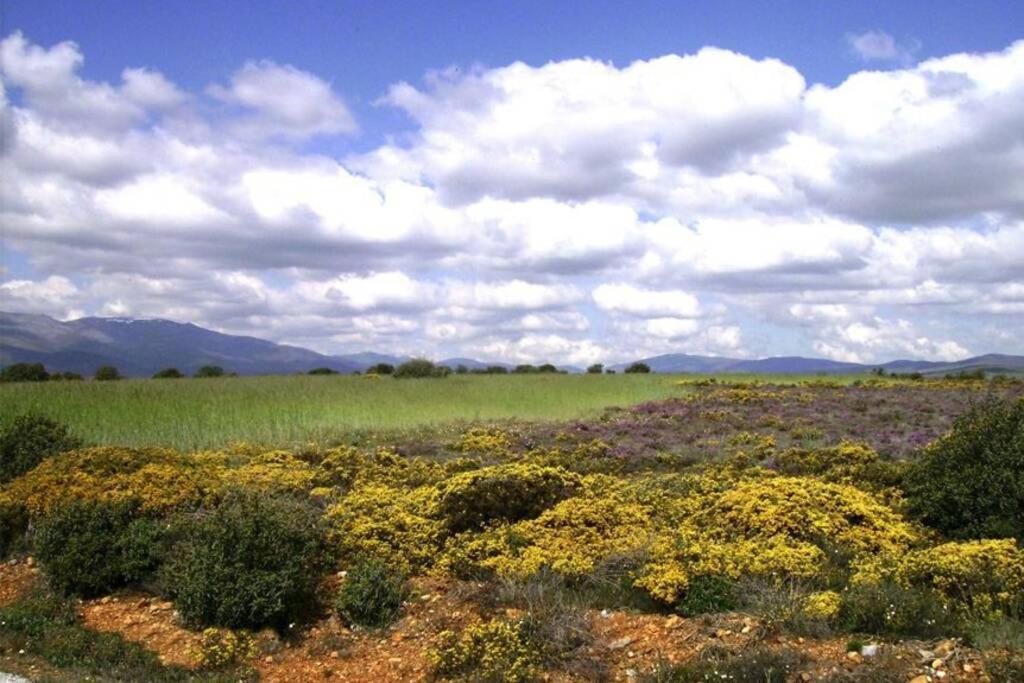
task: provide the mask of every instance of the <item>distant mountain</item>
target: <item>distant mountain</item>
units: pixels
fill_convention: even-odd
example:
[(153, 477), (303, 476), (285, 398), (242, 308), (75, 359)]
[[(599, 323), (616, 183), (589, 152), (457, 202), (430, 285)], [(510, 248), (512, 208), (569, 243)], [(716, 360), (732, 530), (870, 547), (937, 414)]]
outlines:
[(213, 364), (240, 374), (287, 374), (327, 366), (344, 373), (364, 369), (361, 363), (327, 356), (303, 348), (278, 344), (252, 337), (222, 334), (191, 324), (158, 319), (104, 318), (93, 317), (63, 322), (44, 316), (0, 312), (0, 363), (5, 365), (16, 362), (42, 362), (48, 369), (92, 374), (99, 365), (112, 364), (127, 376), (149, 376), (163, 368), (174, 367), (189, 375), (204, 365)]
[[(50, 371), (73, 371), (90, 376), (99, 365), (112, 364), (127, 376), (149, 376), (166, 367), (175, 367), (189, 375), (208, 363), (222, 366), (228, 371), (246, 375), (303, 373), (316, 367), (328, 367), (342, 373), (361, 371), (380, 362), (398, 365), (408, 358), (365, 350), (360, 353), (330, 356), (299, 347), (279, 344), (253, 337), (223, 334), (191, 324), (158, 319), (108, 318), (90, 317), (64, 322), (42, 315), (0, 312), (0, 366), (20, 362), (43, 362)], [(775, 357), (756, 360), (682, 354), (666, 354), (641, 360), (659, 373), (724, 373), (728, 372), (830, 374), (865, 372), (880, 366), (891, 372), (935, 374), (981, 370), (990, 373), (1024, 374), (1024, 356), (990, 354), (952, 362), (898, 360), (879, 365), (870, 365), (800, 357)], [(511, 370), (514, 365), (466, 358), (448, 358), (438, 363), (455, 369), (459, 364), (475, 370), (498, 364)], [(622, 371), (629, 363), (609, 366)], [(564, 365), (572, 373), (581, 369)]]
[[(953, 362), (942, 362), (907, 360), (898, 360), (880, 364), (863, 364), (802, 357), (773, 357), (753, 360), (724, 357), (681, 354), (665, 354), (640, 360), (648, 365), (653, 372), (668, 373), (734, 373), (795, 374), (846, 374), (867, 372), (880, 366), (890, 372), (904, 373), (919, 372), (923, 374), (938, 375), (954, 372), (980, 370), (990, 373), (1024, 374), (1024, 356), (990, 354)], [(610, 367), (620, 371), (631, 363), (620, 363)]]

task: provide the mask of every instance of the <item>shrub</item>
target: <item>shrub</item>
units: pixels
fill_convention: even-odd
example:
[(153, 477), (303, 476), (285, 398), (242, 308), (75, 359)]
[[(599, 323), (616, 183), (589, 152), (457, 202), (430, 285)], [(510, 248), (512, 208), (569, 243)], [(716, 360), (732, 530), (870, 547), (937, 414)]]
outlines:
[(62, 593), (89, 596), (104, 594), (116, 588), (140, 581), (155, 571), (161, 557), (162, 525), (153, 519), (137, 516), (137, 508), (133, 504), (74, 501), (56, 508), (40, 520), (33, 534), (35, 554), (51, 586)]
[(905, 484), (909, 509), (927, 524), (954, 538), (990, 538), (1009, 537), (1024, 538), (1024, 398), (1014, 401), (990, 402), (979, 405), (956, 419), (950, 432), (926, 448), (922, 457), (909, 471)]
[(231, 628), (273, 626), (280, 627), (305, 615), (315, 602), (315, 590), (326, 564), (327, 558), (318, 516), (309, 507), (291, 499), (250, 492), (236, 492), (211, 513), (192, 520), (187, 524), (183, 536), (174, 547), (171, 561), (164, 567), (163, 578), (175, 604), (187, 622), (194, 624), (223, 626)]
[(601, 374), (604, 372), (604, 368), (603, 364), (599, 363), (595, 363), (587, 367), (586, 372), (589, 374)]
[(42, 363), (14, 363), (3, 368), (0, 372), (0, 382), (39, 382), (46, 381), (51, 377)]
[(332, 375), (339, 374), (339, 372), (328, 367), (318, 367), (320, 368), (315, 368), (308, 371), (307, 375)]
[(993, 683), (1017, 683), (1024, 680), (1024, 652), (1010, 652), (992, 655), (986, 658), (986, 668)]
[(101, 500), (109, 502), (135, 501), (143, 512), (161, 513), (197, 504), (220, 489), (220, 472), (199, 456), (185, 456), (169, 449), (155, 448), (134, 449), (111, 447), (95, 447), (68, 451), (47, 459), (34, 469), (10, 483), (4, 491), (11, 501), (25, 507), (31, 516), (44, 514), (58, 503), (73, 500)]
[(348, 573), (336, 596), (335, 607), (339, 614), (349, 622), (365, 627), (380, 628), (388, 626), (398, 617), (408, 593), (406, 586), (405, 576), (379, 560), (373, 559), (362, 559)]
[(83, 377), (80, 373), (68, 371), (60, 373), (56, 373), (50, 376), (50, 380), (61, 381), (82, 381)]
[(358, 487), (345, 496), (341, 502), (328, 509), (327, 517), (331, 525), (331, 542), (338, 548), (342, 558), (352, 561), (364, 556), (379, 558), (404, 571), (417, 571), (430, 566), (435, 561), (444, 532), (442, 523), (428, 516), (437, 496), (434, 486), (426, 486), (411, 490), (374, 483)]
[(153, 375), (153, 379), (174, 379), (183, 378), (184, 376), (178, 368), (169, 367), (159, 371)]
[(512, 371), (513, 374), (533, 374), (538, 372), (537, 367), (531, 364), (521, 364), (514, 367)]
[(557, 367), (552, 364), (548, 363), (544, 363), (537, 367), (537, 372), (542, 373), (547, 373), (551, 374), (558, 373)]
[(390, 375), (395, 373), (395, 368), (392, 364), (381, 362), (369, 367), (366, 372), (379, 375)]
[(532, 518), (561, 501), (573, 495), (580, 489), (579, 476), (561, 469), (518, 463), (513, 463), (479, 469), (457, 475), (439, 485), (438, 513), (450, 530), (457, 532), (481, 528), (493, 521), (515, 521)]
[(844, 592), (838, 619), (839, 626), (849, 632), (901, 637), (932, 638), (958, 634), (963, 626), (956, 622), (948, 601), (938, 592), (920, 588), (907, 588), (891, 582), (853, 585)]
[(393, 377), (401, 379), (416, 378), (421, 378), (442, 377), (448, 374), (437, 366), (431, 361), (423, 358), (415, 358), (401, 364), (393, 371)]
[(4, 493), (0, 492), (0, 560), (14, 551), (27, 530), (28, 522), (28, 515), (24, 507), (14, 502)]
[(122, 379), (122, 376), (116, 367), (109, 365), (99, 366), (95, 372), (94, 379), (100, 381), (113, 381)]
[(216, 378), (225, 376), (225, 371), (222, 367), (215, 365), (204, 365), (197, 370), (194, 377), (199, 378)]
[(625, 368), (624, 372), (632, 374), (635, 373), (640, 373), (642, 374), (651, 372), (651, 368), (646, 363), (640, 362), (634, 362)]
[(685, 591), (676, 602), (675, 609), (684, 616), (696, 616), (729, 611), (735, 608), (738, 603), (736, 593), (736, 582), (728, 577), (712, 575), (702, 575), (691, 578)]
[(252, 636), (243, 631), (237, 632), (225, 629), (207, 628), (201, 634), (196, 648), (191, 653), (199, 669), (222, 669), (239, 665), (257, 654), (257, 649)]
[(45, 459), (58, 453), (76, 448), (81, 445), (80, 440), (70, 434), (65, 426), (49, 418), (39, 415), (28, 414), (15, 417), (0, 430), (0, 485), (9, 482), (34, 468)]
[(467, 627), (459, 635), (449, 630), (439, 634), (436, 647), (428, 652), (428, 659), (432, 662), (434, 675), (444, 678), (463, 678), (484, 683), (526, 683), (537, 679), (540, 673), (540, 659), (536, 648), (529, 638), (525, 622), (496, 619), (488, 622)]
[[(157, 655), (138, 644), (124, 640), (119, 634), (92, 631), (81, 625), (74, 602), (52, 594), (39, 592), (0, 608), (0, 651), (21, 652), (39, 657), (51, 664), (62, 669), (68, 680), (79, 680), (175, 682), (217, 680), (216, 678), (197, 674), (182, 667), (162, 665)], [(227, 680), (239, 680), (237, 675)]]

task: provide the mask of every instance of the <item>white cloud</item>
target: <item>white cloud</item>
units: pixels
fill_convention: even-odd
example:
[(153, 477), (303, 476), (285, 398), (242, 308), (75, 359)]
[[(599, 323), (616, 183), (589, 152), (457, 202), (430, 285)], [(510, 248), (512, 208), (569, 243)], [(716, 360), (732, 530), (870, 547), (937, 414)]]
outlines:
[(856, 72), (837, 86), (812, 85), (792, 66), (714, 48), (619, 65), (587, 59), (430, 74), (423, 85), (395, 84), (382, 101), (411, 115), (415, 130), (356, 157), (337, 159), (316, 152), (316, 137), (355, 134), (356, 120), (335, 87), (317, 75), (268, 61), (246, 63), (226, 82), (188, 93), (150, 66), (126, 65), (118, 83), (88, 81), (80, 76), (85, 57), (73, 42), (39, 47), (17, 32), (0, 41), (0, 212), (9, 277), (0, 306), (63, 315), (76, 311), (162, 316), (334, 350), (380, 349), (443, 355), (482, 355), (510, 361), (607, 362), (656, 353), (817, 353), (872, 361), (896, 355), (947, 357), (972, 351), (1022, 351), (1005, 330), (1022, 327), (1024, 233), (1024, 40), (994, 53), (948, 55), (896, 70)]
[(849, 45), (858, 57), (864, 61), (884, 61), (908, 64), (913, 60), (913, 55), (920, 46), (916, 41), (906, 45), (898, 43), (894, 37), (884, 31), (872, 30), (857, 34), (847, 34), (846, 38)]
[(233, 75), (229, 86), (214, 85), (209, 88), (209, 93), (222, 101), (241, 106), (253, 114), (236, 121), (236, 132), (257, 137), (274, 136), (302, 138), (320, 134), (347, 134), (357, 131), (355, 119), (342, 99), (332, 90), (331, 85), (312, 74), (293, 67), (264, 60), (260, 62), (249, 62)]

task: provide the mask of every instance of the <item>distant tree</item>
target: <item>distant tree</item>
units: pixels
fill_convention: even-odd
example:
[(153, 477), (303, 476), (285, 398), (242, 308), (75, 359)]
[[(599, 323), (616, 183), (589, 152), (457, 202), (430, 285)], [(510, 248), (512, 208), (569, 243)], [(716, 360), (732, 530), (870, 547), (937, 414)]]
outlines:
[(380, 375), (392, 375), (395, 371), (395, 367), (391, 364), (383, 362), (380, 362), (367, 369), (367, 373), (370, 373)]
[(153, 379), (172, 379), (183, 378), (184, 374), (176, 368), (172, 367), (168, 367), (159, 371), (153, 375)]
[(55, 373), (50, 376), (50, 380), (61, 381), (79, 381), (83, 380), (83, 376), (78, 373), (69, 371), (65, 371), (61, 373)]
[(513, 373), (520, 374), (530, 374), (538, 372), (538, 368), (533, 365), (529, 364), (520, 364), (513, 369)]
[(605, 374), (609, 374), (610, 375), (616, 374), (616, 370), (615, 370), (611, 368), (607, 368), (609, 369), (605, 370)]
[(544, 363), (538, 367), (538, 372), (543, 373), (559, 373), (558, 368), (552, 364), (548, 363)]
[(438, 366), (428, 359), (418, 358), (414, 358), (399, 365), (393, 373), (393, 377), (400, 379), (419, 378), (444, 377), (451, 373), (450, 369), (444, 366)]
[(39, 382), (46, 381), (50, 378), (49, 374), (42, 363), (17, 363), (4, 367), (0, 372), (0, 382)]
[(328, 367), (320, 367), (309, 370), (307, 374), (312, 375), (328, 375), (339, 374), (338, 371), (332, 369)]
[(98, 367), (93, 378), (98, 381), (113, 381), (122, 379), (121, 375), (116, 367), (111, 365), (106, 365)]
[(469, 372), (469, 368), (463, 364), (458, 364), (455, 369), (455, 373), (461, 375), (467, 374)]
[(587, 368), (586, 372), (589, 374), (601, 374), (604, 370), (603, 364), (599, 363), (595, 363)]
[(508, 370), (506, 367), (498, 365), (491, 365), (486, 368), (485, 373), (488, 374), (507, 374)]
[(204, 365), (198, 369), (194, 376), (197, 378), (211, 378), (222, 377), (225, 375), (225, 371), (222, 367), (215, 365)]
[(650, 373), (651, 371), (650, 367), (645, 363), (637, 361), (631, 364), (623, 371), (626, 373)]

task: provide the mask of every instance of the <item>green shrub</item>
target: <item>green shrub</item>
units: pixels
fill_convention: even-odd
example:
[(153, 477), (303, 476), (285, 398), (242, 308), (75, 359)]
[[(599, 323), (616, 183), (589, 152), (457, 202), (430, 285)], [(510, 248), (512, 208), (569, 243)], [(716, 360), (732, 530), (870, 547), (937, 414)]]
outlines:
[(0, 382), (25, 382), (32, 381), (37, 382), (46, 381), (51, 377), (42, 363), (16, 363), (7, 366), (0, 370)]
[(1010, 652), (993, 655), (986, 658), (986, 667), (992, 683), (1018, 683), (1024, 680), (1024, 652)]
[(675, 604), (675, 609), (684, 616), (695, 616), (729, 611), (734, 609), (738, 606), (735, 581), (727, 577), (711, 575), (702, 575), (694, 577), (690, 580), (686, 590)]
[(95, 372), (94, 379), (100, 381), (113, 381), (122, 379), (122, 376), (116, 367), (109, 365), (99, 366)]
[(70, 434), (65, 426), (47, 417), (29, 414), (15, 417), (0, 431), (0, 484), (5, 484), (34, 468), (44, 459), (62, 452), (78, 448), (82, 442)]
[(60, 373), (56, 373), (50, 376), (50, 379), (54, 381), (82, 381), (83, 377), (80, 373), (68, 371)]
[(229, 677), (197, 673), (178, 666), (164, 666), (156, 655), (139, 644), (126, 641), (116, 633), (101, 633), (89, 630), (81, 624), (73, 601), (48, 593), (39, 592), (0, 608), (0, 651), (19, 652), (36, 656), (61, 669), (67, 680), (178, 682), (195, 681), (238, 681), (241, 677), (235, 672)]
[(251, 492), (237, 492), (228, 496), (218, 509), (185, 523), (182, 537), (174, 546), (170, 562), (164, 567), (163, 580), (176, 606), (189, 624), (222, 626), (233, 628), (273, 626), (280, 627), (305, 616), (315, 602), (315, 590), (325, 568), (326, 555), (319, 515), (308, 506), (295, 500)]
[(153, 379), (176, 379), (183, 378), (184, 374), (176, 368), (170, 367), (159, 371), (153, 375)]
[(28, 521), (28, 514), (23, 506), (5, 497), (0, 494), (0, 560), (16, 550), (27, 529)]
[(327, 367), (320, 367), (309, 370), (307, 373), (309, 375), (335, 375), (340, 373), (332, 368)]
[(493, 521), (516, 521), (533, 518), (559, 502), (574, 495), (579, 489), (581, 480), (577, 475), (562, 469), (521, 463), (512, 463), (484, 468), (455, 475), (439, 485), (438, 513), (450, 530), (455, 532), (481, 528)]
[(921, 588), (905, 588), (892, 583), (854, 585), (844, 592), (838, 620), (839, 626), (847, 632), (863, 633), (876, 635), (920, 638), (925, 639), (959, 634), (963, 628), (946, 599), (938, 592)]
[(62, 593), (89, 596), (102, 594), (119, 587), (140, 581), (154, 572), (160, 561), (163, 527), (158, 521), (137, 515), (137, 507), (131, 504), (94, 501), (74, 501), (58, 507), (40, 520), (33, 534), (35, 554), (51, 586)]
[(647, 683), (705, 683), (709, 681), (728, 681), (732, 683), (784, 683), (789, 680), (805, 660), (800, 653), (788, 650), (773, 651), (762, 647), (735, 654), (724, 652), (717, 648), (709, 648), (703, 652), (699, 659), (684, 664), (659, 667), (650, 675), (642, 679)]
[(336, 596), (335, 607), (339, 614), (350, 623), (372, 628), (383, 628), (391, 624), (399, 615), (403, 604), (408, 594), (405, 576), (379, 560), (365, 559), (356, 564), (346, 577)]
[(215, 365), (204, 365), (197, 370), (194, 376), (197, 378), (211, 378), (222, 377), (226, 374), (224, 369), (222, 367)]
[(415, 358), (400, 364), (394, 371), (392, 376), (399, 379), (418, 378), (431, 378), (444, 377), (452, 372), (448, 368), (435, 365), (432, 361), (421, 358)]
[(379, 375), (390, 375), (395, 373), (395, 368), (392, 364), (381, 362), (369, 367), (366, 372)]
[(587, 374), (601, 374), (604, 372), (604, 368), (603, 364), (599, 363), (595, 363), (595, 364), (588, 366), (586, 370)]
[(992, 401), (976, 406), (956, 420), (949, 434), (930, 445), (907, 475), (905, 486), (910, 510), (927, 524), (954, 538), (1024, 538), (1024, 398), (1013, 401)]

